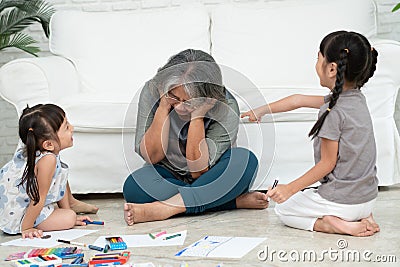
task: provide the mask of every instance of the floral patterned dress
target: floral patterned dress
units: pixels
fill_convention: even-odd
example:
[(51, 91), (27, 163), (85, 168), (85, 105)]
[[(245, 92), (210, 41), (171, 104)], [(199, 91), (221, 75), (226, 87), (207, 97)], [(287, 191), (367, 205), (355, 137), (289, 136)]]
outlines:
[[(5, 165), (0, 171), (0, 229), (4, 232), (10, 234), (16, 234), (21, 233), (21, 225), (26, 212), (26, 210), (31, 200), (27, 194), (25, 189), (25, 185), (19, 186), (26, 164), (26, 159), (23, 152), (23, 149), (18, 149), (15, 154), (12, 160)], [(48, 218), (54, 210), (54, 204), (63, 198), (65, 194), (68, 174), (68, 167), (65, 163), (61, 162), (59, 155), (56, 155), (50, 152), (43, 152), (37, 151), (36, 158), (36, 163), (43, 157), (50, 154), (56, 157), (56, 169), (42, 210), (33, 225), (36, 226)]]

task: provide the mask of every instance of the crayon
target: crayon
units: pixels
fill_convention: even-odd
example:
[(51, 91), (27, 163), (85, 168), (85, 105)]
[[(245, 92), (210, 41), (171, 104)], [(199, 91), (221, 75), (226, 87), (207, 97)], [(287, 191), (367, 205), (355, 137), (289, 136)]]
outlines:
[(79, 264), (83, 262), (83, 257), (77, 257), (76, 259), (71, 262), (71, 264)]
[(112, 256), (108, 257), (104, 256), (98, 257), (99, 256), (94, 256), (92, 260), (115, 260), (120, 258), (120, 256)]
[(59, 239), (57, 239), (57, 242), (65, 243), (74, 245), (87, 247), (93, 250), (102, 251), (103, 251), (103, 248), (101, 247), (96, 246), (92, 245), (88, 245), (83, 243), (80, 243), (72, 241), (65, 240)]
[(87, 245), (87, 247), (93, 250), (102, 251), (103, 251), (103, 248), (101, 247), (96, 246), (92, 245)]
[(60, 258), (65, 259), (69, 259), (81, 257), (84, 257), (84, 254), (83, 253), (79, 253), (77, 254), (72, 254), (64, 255), (60, 256)]
[(163, 240), (167, 240), (177, 237), (181, 236), (181, 234), (176, 234), (174, 235), (168, 236), (164, 238), (163, 239)]
[(55, 262), (57, 264), (63, 263), (62, 262), (61, 258), (60, 258), (55, 255), (38, 255), (40, 256), (26, 258), (14, 261), (14, 265), (12, 266), (28, 266), (32, 267), (37, 266), (54, 266)]
[(156, 238), (161, 236), (167, 233), (166, 231), (162, 231), (162, 232), (156, 234), (155, 236)]
[(156, 234), (149, 233), (149, 235), (152, 239), (156, 239), (156, 238), (161, 236), (167, 233), (166, 231), (161, 231), (163, 232), (160, 232)]
[(104, 225), (104, 221), (92, 221), (92, 222), (88, 220), (83, 220), (83, 222), (85, 222), (87, 224), (93, 224), (100, 225)]

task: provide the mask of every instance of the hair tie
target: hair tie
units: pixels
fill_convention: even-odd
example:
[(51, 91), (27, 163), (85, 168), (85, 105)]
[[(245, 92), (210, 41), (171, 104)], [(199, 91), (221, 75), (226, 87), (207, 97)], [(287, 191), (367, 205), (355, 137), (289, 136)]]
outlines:
[(347, 52), (345, 53), (349, 53), (349, 50), (350, 49), (346, 48), (343, 50)]
[(30, 128), (27, 130), (33, 132), (33, 128)]
[(327, 111), (330, 112), (332, 110), (329, 108), (327, 108)]

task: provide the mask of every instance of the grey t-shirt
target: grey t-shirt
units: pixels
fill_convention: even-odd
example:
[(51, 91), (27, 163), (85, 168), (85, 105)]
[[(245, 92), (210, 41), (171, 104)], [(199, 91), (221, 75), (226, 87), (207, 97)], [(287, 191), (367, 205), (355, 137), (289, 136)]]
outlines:
[[(226, 104), (223, 104), (219, 114), (210, 115), (206, 115), (204, 119), (205, 136), (209, 152), (209, 167), (211, 167), (218, 161), (222, 154), (235, 144), (237, 136), (239, 123), (239, 110), (238, 105), (234, 97), (226, 90)], [(186, 147), (188, 130), (190, 121), (183, 121), (172, 108), (170, 115), (170, 125), (168, 145), (168, 149), (165, 158), (156, 164), (162, 165), (172, 171), (177, 178), (186, 182), (191, 182), (193, 181), (187, 165), (186, 154)], [(135, 151), (142, 156), (140, 152), (140, 144), (146, 131), (151, 126), (157, 109), (159, 105), (159, 94), (148, 81), (143, 88), (140, 95), (136, 127), (135, 146)]]
[[(335, 203), (348, 204), (358, 204), (367, 202), (376, 198), (378, 191), (378, 183), (376, 165), (376, 147), (372, 122), (365, 98), (361, 91), (357, 89), (352, 89), (341, 93), (336, 104), (331, 110), (327, 116), (317, 136), (314, 141), (314, 155), (315, 163), (319, 162), (321, 157), (320, 144), (322, 138), (338, 141), (338, 158), (334, 170), (321, 180), (321, 184), (318, 189), (318, 193), (324, 198)], [(325, 103), (320, 109), (318, 118), (327, 110), (330, 96), (325, 96)]]

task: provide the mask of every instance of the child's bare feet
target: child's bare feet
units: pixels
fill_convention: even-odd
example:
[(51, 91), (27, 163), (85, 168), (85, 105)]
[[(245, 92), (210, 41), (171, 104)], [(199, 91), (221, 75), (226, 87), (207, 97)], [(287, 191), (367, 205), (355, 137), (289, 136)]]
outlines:
[(129, 203), (124, 203), (124, 218), (127, 224), (130, 226), (136, 223), (164, 220), (172, 216), (180, 213), (185, 212), (186, 208), (184, 207), (174, 206), (162, 203), (157, 201), (157, 202), (141, 204)]
[(269, 203), (267, 199), (267, 195), (263, 193), (259, 192), (249, 192), (251, 193), (246, 193), (236, 198), (236, 204), (237, 208), (250, 209), (264, 209), (268, 207)]
[(374, 232), (378, 232), (380, 231), (380, 227), (379, 226), (375, 221), (373, 217), (372, 212), (369, 217), (368, 215), (368, 217), (361, 220), (361, 222), (366, 221), (367, 221), (372, 225), (373, 229)]
[(99, 208), (98, 208), (95, 206), (78, 200), (74, 198), (70, 200), (70, 208), (78, 214), (81, 213), (91, 214), (95, 214), (97, 213)]
[(325, 216), (321, 219), (317, 220), (314, 226), (314, 230), (327, 233), (346, 234), (359, 237), (366, 236), (370, 236), (374, 234), (374, 228), (370, 222), (366, 219), (362, 221), (354, 222), (349, 222), (341, 219), (335, 216)]
[(79, 213), (96, 214), (98, 210), (99, 209), (95, 206), (78, 200), (74, 197), (70, 188), (69, 182), (67, 182), (66, 189), (66, 196), (68, 199), (69, 205), (72, 210), (76, 213), (79, 214)]

